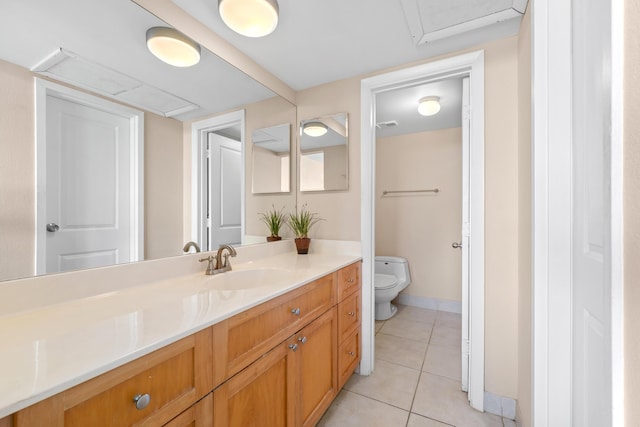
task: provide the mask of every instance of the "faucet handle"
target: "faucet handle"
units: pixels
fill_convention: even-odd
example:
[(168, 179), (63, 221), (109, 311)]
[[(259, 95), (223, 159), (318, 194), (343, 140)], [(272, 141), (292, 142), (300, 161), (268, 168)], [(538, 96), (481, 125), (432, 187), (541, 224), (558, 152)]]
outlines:
[(213, 263), (216, 258), (211, 255), (206, 258), (203, 258), (199, 259), (199, 262), (203, 262), (208, 261), (208, 264), (205, 273), (207, 275), (213, 275), (215, 269)]

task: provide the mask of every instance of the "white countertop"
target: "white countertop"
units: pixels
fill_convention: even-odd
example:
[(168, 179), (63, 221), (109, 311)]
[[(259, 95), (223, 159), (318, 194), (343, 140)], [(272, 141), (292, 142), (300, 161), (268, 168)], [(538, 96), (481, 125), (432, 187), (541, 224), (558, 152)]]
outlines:
[[(232, 265), (234, 271), (214, 276), (204, 276), (204, 263), (200, 272), (117, 290), (36, 307), (31, 310), (24, 310), (0, 317), (0, 418), (19, 410), (194, 333), (240, 312), (339, 269), (360, 259), (357, 255), (321, 253), (301, 256), (292, 251)], [(241, 271), (258, 269), (264, 274), (263, 286), (253, 287), (247, 283), (242, 290), (232, 287), (234, 274), (243, 281)], [(266, 269), (277, 270), (277, 274), (272, 274)]]

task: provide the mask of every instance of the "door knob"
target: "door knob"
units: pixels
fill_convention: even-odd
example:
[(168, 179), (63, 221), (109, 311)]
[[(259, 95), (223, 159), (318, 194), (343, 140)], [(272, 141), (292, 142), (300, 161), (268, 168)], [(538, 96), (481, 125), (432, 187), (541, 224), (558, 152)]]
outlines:
[(451, 248), (462, 248), (462, 242), (453, 242), (451, 246), (453, 247)]
[(48, 223), (46, 226), (46, 230), (49, 232), (54, 232), (58, 231), (60, 227), (57, 224), (53, 223)]

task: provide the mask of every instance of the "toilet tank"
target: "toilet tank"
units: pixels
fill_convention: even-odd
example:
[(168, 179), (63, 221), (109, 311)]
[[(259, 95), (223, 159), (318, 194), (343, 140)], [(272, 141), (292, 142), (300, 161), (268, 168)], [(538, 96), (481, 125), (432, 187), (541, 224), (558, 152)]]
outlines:
[(406, 281), (410, 282), (411, 280), (408, 262), (405, 258), (393, 256), (376, 256), (375, 261), (374, 272), (378, 274), (387, 274), (395, 276), (400, 282)]

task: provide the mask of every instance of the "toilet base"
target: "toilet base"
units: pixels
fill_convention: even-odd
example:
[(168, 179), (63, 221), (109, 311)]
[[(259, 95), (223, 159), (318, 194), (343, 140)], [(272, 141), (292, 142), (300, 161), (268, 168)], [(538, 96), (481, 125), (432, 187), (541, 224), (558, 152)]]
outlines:
[(375, 320), (387, 320), (394, 316), (398, 310), (397, 307), (390, 302), (386, 302), (382, 303), (375, 303)]

